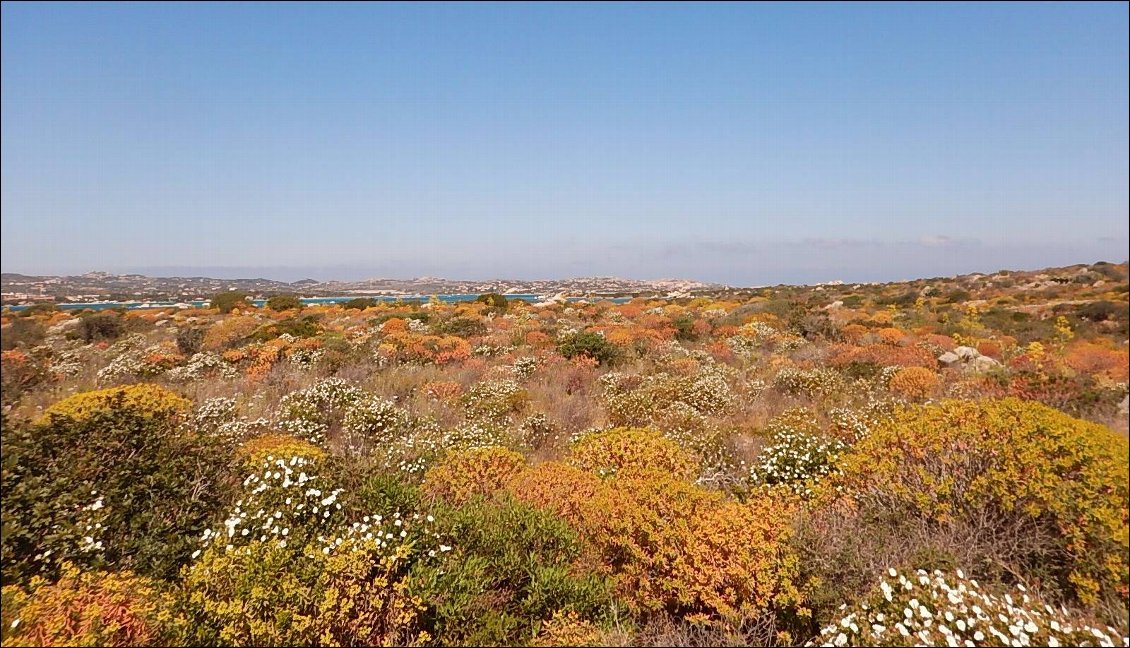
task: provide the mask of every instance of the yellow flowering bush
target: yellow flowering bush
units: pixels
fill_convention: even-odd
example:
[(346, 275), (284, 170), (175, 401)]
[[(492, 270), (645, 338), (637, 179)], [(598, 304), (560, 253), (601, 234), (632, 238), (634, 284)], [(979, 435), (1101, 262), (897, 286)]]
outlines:
[(744, 504), (669, 475), (653, 472), (619, 476), (607, 482), (589, 502), (586, 524), (588, 539), (597, 549), (629, 608), (643, 617), (664, 613), (683, 619), (726, 623), (796, 605), (801, 599), (794, 580), (798, 571), (797, 558), (788, 547), (790, 508), (781, 501), (767, 497)]
[(242, 459), (245, 466), (260, 467), (270, 457), (302, 457), (309, 460), (320, 461), (325, 458), (325, 452), (320, 448), (304, 440), (288, 434), (267, 434), (254, 437), (246, 441), (238, 448), (237, 453)]
[(1128, 574), (1128, 468), (1130, 453), (1127, 440), (1101, 425), (1077, 419), (1038, 403), (1011, 399), (977, 402), (952, 400), (930, 405), (905, 407), (873, 430), (840, 460), (841, 474), (825, 483), (829, 494), (844, 493), (849, 498), (911, 516), (944, 523), (975, 512), (991, 511), (994, 519), (1025, 521), (1057, 541), (1055, 551), (1046, 554), (1012, 556), (1018, 564), (1049, 576), (1045, 587), (1056, 586), (1086, 604), (1110, 594), (1126, 601)]
[(699, 467), (695, 458), (673, 441), (665, 437), (660, 431), (647, 428), (614, 428), (586, 435), (573, 446), (569, 461), (572, 465), (595, 473), (603, 477), (626, 471), (654, 470), (685, 478), (692, 478), (698, 473)]
[(58, 401), (46, 409), (38, 422), (43, 424), (53, 416), (70, 418), (77, 423), (88, 420), (96, 412), (103, 412), (113, 408), (120, 408), (132, 410), (152, 419), (169, 419), (187, 412), (191, 407), (191, 401), (157, 385), (149, 384), (135, 384), (79, 393)]

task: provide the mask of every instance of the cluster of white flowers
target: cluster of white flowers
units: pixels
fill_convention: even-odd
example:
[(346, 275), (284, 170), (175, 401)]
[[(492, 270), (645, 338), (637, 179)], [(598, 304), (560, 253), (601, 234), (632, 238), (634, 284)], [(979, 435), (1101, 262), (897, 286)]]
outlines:
[(472, 386), (462, 397), (463, 406), (469, 416), (478, 417), (484, 417), (493, 420), (499, 419), (520, 408), (526, 397), (526, 390), (518, 382), (508, 379), (483, 381)]
[(472, 355), (483, 357), (493, 357), (505, 355), (514, 351), (515, 347), (511, 345), (493, 345), (484, 343), (475, 346), (472, 350)]
[(82, 535), (79, 545), (79, 551), (86, 553), (100, 551), (104, 549), (102, 537), (105, 528), (102, 523), (108, 515), (108, 511), (104, 503), (104, 496), (98, 494), (97, 490), (92, 490), (90, 494), (96, 498), (91, 504), (81, 507), (78, 518), (79, 531)]
[(439, 543), (440, 535), (433, 529), (434, 518), (416, 513), (405, 517), (398, 511), (382, 514), (370, 514), (350, 523), (341, 505), (342, 489), (325, 490), (314, 461), (300, 456), (279, 457), (269, 456), (263, 461), (263, 471), (249, 474), (243, 481), (245, 496), (237, 501), (233, 510), (218, 530), (206, 529), (201, 538), (201, 547), (191, 554), (194, 560), (210, 547), (223, 552), (239, 551), (253, 543), (274, 543), (280, 548), (293, 547), (328, 555), (340, 549), (362, 549), (387, 554), (396, 553), (411, 541), (417, 550), (426, 551), (430, 557), (451, 550), (451, 546)]
[(222, 424), (231, 422), (236, 420), (238, 415), (238, 404), (236, 398), (222, 397), (214, 397), (206, 400), (199, 406), (194, 414), (193, 421), (198, 428), (214, 431)]
[(774, 387), (794, 395), (824, 396), (842, 388), (844, 383), (841, 375), (834, 370), (823, 367), (811, 369), (801, 369), (793, 367), (785, 367), (779, 371), (774, 380)]
[(932, 573), (921, 570), (907, 576), (892, 567), (869, 597), (849, 610), (847, 605), (841, 607), (842, 619), (822, 629), (818, 641), (825, 646), (1076, 646), (1130, 646), (1130, 638), (1121, 636), (1112, 628), (1096, 628), (1073, 619), (1069, 611), (1039, 604), (1030, 597), (1021, 585), (1010, 593), (996, 594), (983, 590), (976, 580), (966, 578), (961, 569), (949, 575), (937, 570)]
[(99, 383), (109, 383), (119, 379), (133, 377), (142, 375), (146, 366), (143, 360), (137, 352), (129, 351), (113, 357), (109, 363), (97, 372), (96, 378)]
[(82, 359), (79, 351), (71, 349), (67, 349), (60, 352), (53, 357), (49, 366), (49, 371), (54, 374), (61, 377), (72, 377), (78, 375), (85, 368), (86, 364)]
[(292, 351), (288, 357), (288, 361), (293, 364), (304, 367), (312, 366), (325, 355), (325, 349), (320, 349), (300, 348)]
[[(340, 524), (341, 504), (337, 500), (340, 489), (325, 493), (317, 487), (318, 481), (314, 461), (300, 456), (277, 458), (270, 456), (263, 461), (263, 471), (249, 474), (242, 483), (246, 495), (237, 501), (234, 509), (224, 522), (221, 530), (206, 529), (201, 540), (205, 548), (214, 543), (229, 550), (256, 540), (263, 542), (274, 539), (283, 548), (290, 542), (305, 542), (305, 536)], [(198, 556), (202, 550), (197, 550), (192, 557)]]
[(526, 356), (515, 359), (511, 370), (516, 379), (523, 380), (531, 376), (537, 368), (539, 363), (538, 358), (530, 356)]
[(223, 379), (233, 379), (239, 377), (239, 372), (237, 368), (215, 353), (201, 352), (193, 355), (184, 365), (172, 368), (165, 375), (171, 380), (182, 382), (191, 382), (210, 377), (219, 377)]
[(557, 438), (557, 428), (544, 412), (535, 412), (526, 418), (519, 427), (524, 442), (531, 447), (538, 448), (551, 444)]
[(365, 395), (359, 399), (357, 403), (348, 409), (343, 420), (343, 428), (346, 438), (346, 443), (350, 451), (356, 454), (362, 453), (373, 446), (390, 443), (405, 433), (410, 420), (409, 414), (393, 402), (369, 395)]
[(364, 391), (340, 378), (327, 378), (309, 387), (287, 394), (280, 402), (277, 416), (280, 428), (316, 444), (323, 443), (333, 417), (343, 417), (348, 410), (367, 395)]
[(426, 322), (416, 318), (407, 318), (407, 327), (410, 332), (420, 334), (425, 334), (429, 332), (430, 328)]
[(832, 473), (837, 459), (849, 447), (844, 442), (820, 433), (819, 425), (811, 415), (803, 410), (791, 410), (766, 426), (770, 436), (770, 445), (762, 449), (749, 471), (749, 483), (754, 486), (772, 486), (783, 485), (801, 496), (811, 496), (813, 487), (818, 480)]
[(839, 436), (856, 442), (868, 435), (870, 431), (891, 415), (893, 407), (891, 401), (869, 398), (863, 406), (854, 408), (831, 408), (828, 412), (828, 417), (833, 427), (839, 432)]

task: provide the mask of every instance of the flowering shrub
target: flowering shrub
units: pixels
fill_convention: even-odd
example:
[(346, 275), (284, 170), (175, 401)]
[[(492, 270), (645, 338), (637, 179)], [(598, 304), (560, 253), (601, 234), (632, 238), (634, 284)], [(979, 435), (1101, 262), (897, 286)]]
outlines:
[(540, 647), (569, 646), (599, 646), (606, 645), (601, 629), (596, 625), (580, 617), (576, 612), (571, 610), (567, 611), (557, 610), (550, 619), (542, 624), (537, 634), (530, 643), (531, 646)]
[(171, 420), (179, 417), (190, 409), (192, 402), (160, 386), (149, 384), (132, 385), (79, 393), (59, 401), (47, 408), (37, 422), (44, 423), (55, 417), (70, 419), (75, 424), (81, 424), (97, 414), (112, 410), (127, 409), (144, 417), (156, 420)]
[(258, 326), (260, 321), (255, 316), (228, 316), (213, 324), (206, 332), (203, 339), (203, 350), (218, 352), (228, 349), (251, 336)]
[(426, 495), (435, 498), (441, 498), (453, 504), (462, 504), (475, 495), (489, 495), (501, 490), (525, 467), (525, 459), (521, 454), (504, 448), (488, 447), (452, 453), (426, 473), (421, 491)]
[(267, 456), (257, 470), (247, 475), (243, 483), (243, 494), (218, 531), (207, 529), (193, 558), (198, 558), (185, 573), (186, 607), (194, 621), (187, 639), (189, 643), (267, 644), (364, 643), (421, 643), (429, 638), (419, 630), (418, 617), (423, 608), (420, 600), (408, 593), (407, 571), (415, 562), (433, 559), (451, 548), (439, 543), (430, 519), (417, 514), (403, 515), (400, 511), (366, 515), (351, 523), (339, 500), (344, 491), (329, 484), (319, 473), (317, 462), (298, 455)]
[(367, 395), (362, 397), (346, 412), (342, 426), (345, 445), (348, 450), (356, 454), (360, 454), (373, 447), (390, 443), (404, 434), (409, 423), (409, 414), (391, 402), (372, 396)]
[(33, 578), (25, 589), (14, 585), (3, 587), (3, 645), (44, 646), (142, 646), (166, 643), (171, 639), (173, 600), (158, 583), (127, 571), (118, 573), (103, 572), (81, 573), (74, 565), (64, 564), (58, 581), (51, 583), (40, 577)]
[(516, 475), (508, 484), (507, 489), (514, 498), (540, 508), (547, 509), (576, 526), (580, 526), (587, 508), (587, 504), (595, 495), (601, 484), (601, 480), (592, 473), (570, 465), (558, 462), (546, 462), (525, 469)]
[(1127, 442), (1103, 426), (1075, 419), (1039, 404), (1009, 399), (976, 403), (958, 400), (905, 408), (871, 431), (839, 462), (843, 474), (829, 483), (851, 497), (909, 515), (941, 521), (959, 518), (971, 510), (992, 511), (996, 520), (1025, 520), (1057, 540), (1057, 551), (1051, 555), (1015, 555), (1010, 557), (1029, 570), (1047, 574), (1048, 584), (1089, 604), (1101, 596), (1126, 597), (1128, 573), (1127, 504), (1129, 451)]
[(805, 409), (788, 411), (771, 421), (766, 430), (769, 434), (770, 445), (762, 449), (749, 473), (749, 482), (755, 486), (785, 486), (798, 495), (812, 496), (815, 483), (835, 470), (836, 461), (848, 446), (842, 441), (821, 433), (819, 424)]
[(463, 406), (469, 417), (480, 417), (490, 421), (496, 421), (506, 418), (509, 414), (522, 411), (528, 401), (528, 395), (525, 389), (512, 380), (494, 380), (479, 383), (471, 387), (461, 398)]
[(909, 367), (897, 370), (888, 383), (888, 388), (891, 392), (907, 398), (916, 399), (923, 399), (927, 398), (936, 391), (938, 384), (938, 376), (932, 370), (921, 367)]
[(1113, 628), (1095, 628), (1072, 616), (1067, 610), (1039, 604), (1020, 586), (1010, 592), (994, 593), (982, 588), (976, 580), (966, 578), (960, 568), (951, 574), (921, 570), (905, 574), (892, 567), (875, 590), (862, 602), (841, 608), (842, 618), (822, 628), (818, 641), (825, 646), (941, 646), (1104, 646), (1127, 645), (1128, 639), (1120, 636)]
[(237, 455), (241, 457), (245, 468), (256, 468), (265, 465), (277, 457), (298, 457), (308, 464), (317, 466), (326, 456), (325, 452), (320, 448), (306, 441), (287, 434), (266, 434), (259, 436), (253, 437), (242, 443), (238, 448)]
[(282, 429), (304, 438), (315, 444), (325, 443), (330, 432), (338, 429), (348, 410), (356, 405), (365, 395), (363, 391), (340, 378), (327, 378), (307, 388), (288, 394), (281, 400), (278, 413), (279, 425)]
[(201, 352), (190, 357), (186, 364), (170, 369), (164, 376), (170, 380), (181, 382), (190, 382), (207, 378), (233, 379), (239, 376), (238, 370), (231, 364), (215, 353)]
[(693, 478), (698, 472), (698, 462), (674, 442), (664, 437), (658, 430), (634, 428), (615, 428), (588, 435), (574, 445), (568, 458), (571, 464), (594, 473), (602, 477), (613, 475), (619, 472), (658, 471), (684, 478)]
[(805, 369), (787, 367), (780, 370), (774, 379), (774, 387), (792, 395), (825, 396), (843, 388), (843, 381), (838, 373), (827, 368)]

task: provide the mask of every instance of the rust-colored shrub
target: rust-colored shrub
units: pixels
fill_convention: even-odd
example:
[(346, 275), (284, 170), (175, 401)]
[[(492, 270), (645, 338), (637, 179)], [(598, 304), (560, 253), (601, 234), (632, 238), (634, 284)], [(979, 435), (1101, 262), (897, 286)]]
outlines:
[(15, 586), (3, 587), (3, 645), (46, 646), (135, 646), (158, 645), (168, 641), (172, 618), (172, 598), (154, 581), (126, 572), (114, 573), (106, 572), (80, 573), (74, 566), (64, 565), (60, 580), (51, 584), (39, 577), (33, 578), (26, 590)]
[(528, 468), (517, 474), (507, 486), (508, 491), (517, 499), (538, 507), (550, 510), (576, 527), (582, 523), (587, 504), (595, 495), (601, 483), (599, 478), (592, 473), (560, 462), (546, 462)]
[(454, 504), (461, 504), (478, 495), (490, 495), (503, 489), (525, 466), (525, 459), (521, 454), (502, 447), (487, 447), (454, 452), (426, 473), (421, 489), (425, 496), (443, 499)]
[(923, 367), (906, 367), (897, 371), (891, 378), (888, 387), (891, 392), (907, 398), (918, 399), (926, 399), (934, 393), (938, 385), (938, 377), (936, 373)]
[(616, 428), (587, 435), (573, 447), (569, 460), (571, 464), (603, 477), (623, 472), (658, 471), (682, 478), (690, 478), (697, 474), (699, 467), (695, 458), (673, 441), (664, 437), (660, 431), (647, 428)]

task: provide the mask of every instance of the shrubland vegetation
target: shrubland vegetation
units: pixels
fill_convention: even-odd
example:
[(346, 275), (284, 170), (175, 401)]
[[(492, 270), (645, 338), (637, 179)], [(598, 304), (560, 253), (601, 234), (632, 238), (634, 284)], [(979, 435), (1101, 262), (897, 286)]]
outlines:
[(1097, 264), (1033, 273), (1006, 273), (892, 284), (750, 289), (675, 300), (643, 299), (535, 305), (491, 294), (469, 303), (387, 303), (369, 299), (305, 307), (287, 295), (256, 308), (239, 293), (215, 298), (212, 309), (78, 313), (47, 308), (3, 313), (2, 638), (4, 645), (1025, 645), (1126, 645), (1128, 624), (1127, 266)]

